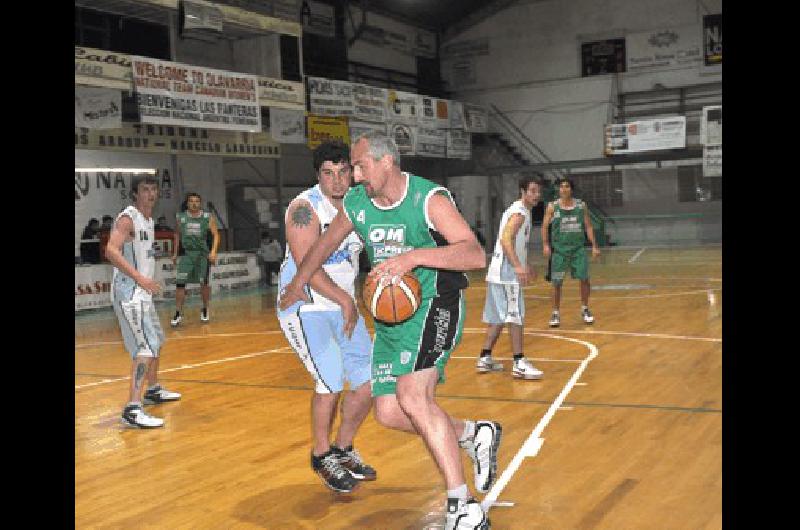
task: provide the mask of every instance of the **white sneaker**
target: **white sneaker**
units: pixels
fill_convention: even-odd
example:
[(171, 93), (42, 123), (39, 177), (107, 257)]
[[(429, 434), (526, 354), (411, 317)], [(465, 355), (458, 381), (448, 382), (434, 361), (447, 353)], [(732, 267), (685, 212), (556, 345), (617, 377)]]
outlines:
[(476, 365), (477, 371), (480, 373), (485, 373), (495, 371), (502, 371), (503, 367), (502, 363), (493, 361), (492, 356), (490, 355), (488, 356), (482, 356), (478, 358)]
[(538, 380), (542, 378), (543, 372), (534, 367), (532, 363), (528, 359), (523, 357), (523, 358), (514, 361), (512, 372), (513, 377), (531, 380)]
[(162, 427), (164, 423), (163, 419), (158, 418), (151, 416), (144, 412), (144, 411), (140, 405), (127, 405), (123, 411), (121, 418), (123, 424), (130, 427), (147, 428), (153, 428)]
[(153, 390), (148, 390), (143, 397), (143, 403), (148, 405), (157, 404), (170, 401), (175, 401), (180, 400), (181, 394), (176, 392), (170, 391), (164, 388), (159, 385), (157, 389)]
[(171, 326), (174, 327), (178, 325), (179, 325), (182, 320), (182, 316), (181, 313), (176, 311), (175, 315), (171, 321), (170, 322)]
[(209, 320), (208, 308), (203, 308), (200, 315), (201, 321), (206, 322), (210, 321)]
[(482, 507), (475, 499), (471, 498), (464, 500), (452, 499), (448, 498), (446, 510), (445, 530), (490, 530), (490, 522)]
[(559, 327), (560, 325), (560, 316), (558, 311), (553, 311), (549, 324), (550, 327)]
[(482, 493), (487, 493), (495, 480), (497, 468), (497, 455), (502, 435), (502, 428), (499, 423), (486, 420), (478, 420), (475, 425), (475, 433), (473, 439), (460, 445), (466, 450), (468, 455), (473, 461), (474, 478), (475, 488)]
[(582, 310), (582, 316), (584, 323), (588, 324), (592, 324), (594, 322), (594, 318), (588, 307)]

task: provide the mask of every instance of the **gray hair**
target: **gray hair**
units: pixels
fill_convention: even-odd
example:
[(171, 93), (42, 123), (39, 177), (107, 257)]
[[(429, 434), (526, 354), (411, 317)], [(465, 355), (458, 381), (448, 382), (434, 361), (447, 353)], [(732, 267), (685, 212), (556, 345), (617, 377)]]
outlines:
[(401, 158), (399, 150), (393, 138), (380, 131), (370, 131), (361, 135), (357, 138), (355, 143), (363, 139), (367, 141), (368, 147), (368, 152), (375, 161), (380, 160), (386, 155), (390, 155), (393, 159), (394, 166), (400, 167), (401, 163)]

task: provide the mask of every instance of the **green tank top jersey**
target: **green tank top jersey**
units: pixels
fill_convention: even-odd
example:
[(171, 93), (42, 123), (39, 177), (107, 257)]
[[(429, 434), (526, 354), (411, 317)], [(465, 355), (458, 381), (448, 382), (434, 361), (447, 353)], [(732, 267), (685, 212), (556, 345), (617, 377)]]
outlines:
[[(343, 209), (364, 243), (370, 263), (374, 266), (388, 258), (419, 248), (432, 248), (448, 245), (444, 237), (431, 226), (425, 212), (428, 199), (435, 193), (442, 193), (452, 200), (450, 193), (446, 188), (421, 177), (403, 172), (408, 182), (405, 195), (399, 202), (389, 207), (377, 207), (366, 193), (363, 185), (357, 185), (349, 190), (343, 200)], [(459, 290), (468, 287), (468, 279), (463, 272), (434, 269), (425, 267), (418, 267), (413, 270), (421, 284), (423, 301), (437, 296), (458, 295)]]
[(575, 203), (573, 209), (564, 209), (560, 207), (558, 199), (553, 202), (554, 210), (551, 226), (552, 243), (554, 248), (561, 250), (573, 250), (584, 246), (585, 239), (584, 230), (585, 232), (584, 213), (585, 204), (580, 199), (575, 199)]
[(210, 219), (210, 214), (203, 211), (199, 217), (193, 217), (187, 212), (181, 212), (177, 214), (177, 223), (180, 234), (180, 244), (181, 250), (189, 252), (194, 251), (210, 252), (207, 241), (207, 235), (209, 231)]

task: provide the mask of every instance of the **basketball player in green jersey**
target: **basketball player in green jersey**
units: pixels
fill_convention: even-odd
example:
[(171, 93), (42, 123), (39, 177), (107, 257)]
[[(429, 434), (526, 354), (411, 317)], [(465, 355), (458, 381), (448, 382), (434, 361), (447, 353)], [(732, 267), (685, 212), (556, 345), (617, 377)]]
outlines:
[[(550, 275), (553, 286), (553, 311), (549, 323), (550, 327), (558, 327), (560, 323), (560, 314), (561, 288), (568, 269), (572, 278), (580, 280), (580, 290), (582, 306), (582, 318), (585, 324), (593, 324), (594, 318), (588, 307), (590, 288), (587, 259), (584, 246), (586, 236), (592, 245), (592, 260), (596, 259), (600, 254), (595, 238), (587, 206), (584, 202), (573, 197), (573, 185), (570, 180), (563, 178), (556, 181), (560, 198), (548, 204), (544, 217), (542, 227), (543, 252), (545, 258), (550, 260)], [(549, 243), (549, 236), (552, 231), (552, 249)], [(552, 223), (552, 230), (548, 229)]]
[[(372, 132), (360, 137), (350, 148), (356, 186), (345, 195), (342, 207), (326, 231), (308, 251), (294, 278), (281, 292), (279, 306), (284, 309), (299, 300), (308, 300), (303, 287), (350, 232), (355, 230), (362, 239), (373, 267), (371, 274), (383, 281), (391, 281), (412, 270), (422, 285), (422, 301), (416, 313), (402, 324), (388, 325), (376, 321), (372, 361), (372, 388), (376, 419), (384, 426), (420, 435), (443, 476), (447, 488), (446, 529), (463, 528), (486, 529), (490, 524), (483, 507), (469, 495), (459, 452), (459, 444), (474, 461), (476, 490), (486, 493), (496, 476), (496, 458), (502, 430), (498, 423), (491, 421), (463, 421), (450, 417), (435, 400), (435, 385), (444, 381), (444, 367), (451, 353), (461, 339), (465, 315), (464, 290), (469, 282), (462, 271), (485, 268), (486, 257), (472, 230), (457, 210), (448, 190), (420, 177), (401, 171), (399, 153), (393, 140), (382, 133)], [(351, 333), (357, 317), (356, 306), (347, 299), (342, 307), (346, 333)]]
[[(205, 322), (209, 320), (208, 308), (210, 299), (209, 266), (216, 262), (216, 256), (220, 238), (216, 223), (215, 216), (201, 210), (202, 201), (199, 194), (191, 192), (186, 197), (185, 210), (176, 214), (176, 229), (174, 239), (173, 263), (177, 263), (176, 276), (176, 313), (170, 323), (175, 328), (182, 320), (182, 310), (186, 294), (186, 283), (201, 283), (201, 295), (203, 306), (201, 312), (201, 321)], [(207, 236), (210, 231), (213, 241), (209, 252)]]

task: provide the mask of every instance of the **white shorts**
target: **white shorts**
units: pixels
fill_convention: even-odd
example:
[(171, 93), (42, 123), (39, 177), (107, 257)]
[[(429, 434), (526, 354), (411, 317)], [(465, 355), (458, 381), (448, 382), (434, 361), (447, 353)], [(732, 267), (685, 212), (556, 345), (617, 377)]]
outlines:
[(160, 350), (165, 338), (157, 313), (151, 300), (140, 300), (134, 297), (129, 301), (123, 301), (116, 297), (113, 303), (113, 307), (118, 319), (125, 346), (132, 358), (139, 356), (152, 357), (158, 357)]
[(518, 284), (502, 284), (487, 282), (487, 288), (485, 305), (483, 313), (483, 322), (494, 325), (508, 323), (512, 324), (523, 325), (525, 313), (524, 299), (522, 290)]

